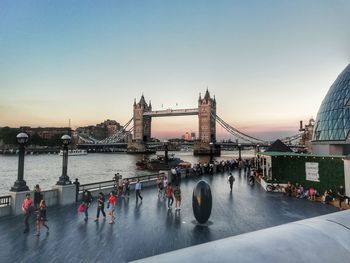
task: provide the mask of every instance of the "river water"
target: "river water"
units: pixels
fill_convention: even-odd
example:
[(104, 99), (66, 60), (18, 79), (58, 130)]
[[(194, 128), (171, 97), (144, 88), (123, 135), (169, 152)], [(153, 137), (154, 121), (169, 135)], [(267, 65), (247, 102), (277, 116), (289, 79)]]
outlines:
[[(105, 154), (99, 153), (94, 153), (83, 156), (70, 156), (68, 163), (68, 175), (72, 181), (77, 177), (81, 184), (107, 180), (112, 180), (115, 173), (120, 173), (124, 178), (155, 173), (142, 170), (138, 170), (135, 164), (138, 160), (142, 159), (143, 155), (134, 155), (122, 153)], [(50, 189), (55, 185), (62, 172), (62, 156), (56, 155), (25, 155), (24, 179), (31, 190), (35, 184), (39, 184), (42, 190)], [(1, 180), (0, 187), (0, 195), (7, 194), (17, 178), (18, 160), (18, 155), (0, 155), (0, 176)], [(191, 163), (208, 162), (209, 157), (205, 156), (200, 157), (194, 156), (192, 152), (177, 152), (169, 152), (176, 155), (174, 156)], [(238, 151), (222, 151), (222, 156), (215, 159), (218, 160), (226, 160), (238, 158)], [(254, 156), (254, 151), (242, 151), (242, 157), (250, 157)], [(160, 154), (164, 154), (162, 151)]]

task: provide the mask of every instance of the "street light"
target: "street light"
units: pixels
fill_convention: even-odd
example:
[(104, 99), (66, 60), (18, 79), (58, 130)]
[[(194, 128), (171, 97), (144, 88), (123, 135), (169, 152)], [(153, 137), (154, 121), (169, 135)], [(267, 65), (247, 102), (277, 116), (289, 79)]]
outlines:
[(212, 142), (209, 143), (210, 147), (210, 161), (208, 162), (212, 163), (213, 161), (213, 147), (214, 143)]
[(165, 158), (164, 156), (165, 163), (168, 163), (168, 147), (169, 141), (167, 140), (165, 140), (163, 141), (164, 145), (165, 153)]
[(63, 135), (61, 138), (61, 139), (63, 143), (63, 161), (62, 170), (62, 174), (56, 184), (59, 185), (64, 185), (71, 184), (71, 182), (67, 174), (68, 158), (68, 146), (71, 142), (71, 137), (68, 135)]
[(259, 144), (257, 144), (256, 147), (256, 155), (257, 153), (256, 165), (257, 171), (259, 168)]
[(18, 175), (17, 179), (14, 184), (10, 191), (17, 192), (25, 191), (29, 191), (29, 189), (26, 183), (23, 179), (24, 169), (24, 163), (25, 149), (25, 145), (28, 141), (28, 136), (27, 134), (22, 132), (23, 133), (19, 133), (16, 137), (19, 144), (19, 154), (18, 171)]

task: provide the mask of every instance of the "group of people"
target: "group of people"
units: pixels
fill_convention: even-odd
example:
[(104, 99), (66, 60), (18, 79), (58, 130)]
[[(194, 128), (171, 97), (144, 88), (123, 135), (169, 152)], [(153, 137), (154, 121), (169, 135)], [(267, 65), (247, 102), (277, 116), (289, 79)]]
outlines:
[(167, 198), (167, 203), (168, 209), (171, 209), (175, 198), (175, 211), (180, 211), (181, 209), (181, 202), (182, 198), (181, 195), (181, 191), (179, 183), (176, 181), (175, 188), (173, 188), (172, 183), (168, 182), (168, 180), (167, 176), (158, 176), (156, 183), (157, 183), (158, 193), (158, 197), (159, 199), (163, 198), (163, 199)]
[[(28, 193), (22, 204), (22, 209), (25, 216), (25, 233), (29, 232), (29, 220), (32, 214), (36, 213), (36, 236), (40, 235), (41, 226), (45, 227), (49, 234), (49, 227), (47, 223), (46, 209), (46, 202), (38, 184), (34, 189), (34, 202)], [(158, 199), (167, 199), (167, 208), (171, 210), (175, 199), (175, 212), (180, 211), (182, 198), (179, 178), (182, 176), (174, 166), (171, 170), (174, 184), (169, 182), (167, 176), (158, 176), (156, 183), (158, 190)], [(116, 219), (116, 208), (118, 196), (129, 198), (130, 192), (130, 182), (128, 178), (124, 179), (119, 174), (115, 174), (114, 181), (114, 190), (110, 192), (107, 201), (107, 208), (110, 219), (110, 224), (114, 224)], [(302, 184), (288, 182), (286, 186), (281, 189), (284, 194), (298, 198), (307, 198), (310, 200), (316, 200), (316, 198), (321, 196), (313, 185), (307, 189)], [(254, 163), (250, 160), (233, 160), (231, 161), (221, 161), (218, 169), (226, 169), (229, 171), (232, 169), (244, 169), (244, 175), (248, 175), (248, 184), (254, 184)], [(344, 186), (340, 185), (334, 192), (330, 189), (326, 190), (321, 199), (328, 204), (335, 199), (339, 199), (339, 206), (342, 210), (342, 203), (346, 200), (349, 207), (350, 203), (350, 197), (346, 196)], [(78, 212), (84, 212), (84, 221), (88, 221), (88, 211), (93, 201), (92, 193), (88, 190), (84, 190)], [(106, 220), (106, 214), (105, 209), (106, 199), (104, 194), (100, 192), (97, 197), (97, 208), (95, 222), (99, 221), (100, 213)], [(135, 185), (136, 202), (144, 200), (141, 195), (142, 185), (139, 178)], [(232, 192), (235, 179), (230, 171), (227, 182), (230, 186), (230, 191)], [(203, 170), (201, 164), (193, 166), (194, 171), (198, 169)], [(210, 165), (206, 165), (204, 170), (210, 174)]]
[[(91, 205), (93, 201), (92, 193), (88, 190), (84, 190), (82, 197), (82, 201), (78, 209), (79, 212), (84, 212), (85, 216), (84, 221), (87, 222), (88, 218), (88, 210)], [(114, 224), (116, 219), (115, 212), (115, 210), (117, 202), (117, 198), (112, 190), (109, 194), (109, 197), (107, 203), (107, 209), (109, 209), (108, 213), (110, 217), (110, 224)], [(102, 213), (104, 219), (106, 219), (105, 206), (105, 197), (104, 195), (101, 191), (98, 195), (97, 200), (97, 212), (95, 222), (98, 222), (99, 220), (100, 213)]]
[(307, 189), (301, 184), (296, 183), (294, 186), (289, 180), (287, 184), (284, 188), (283, 191), (286, 195), (295, 197), (300, 198), (307, 198), (310, 200), (314, 201), (318, 198), (316, 197), (321, 197), (323, 202), (327, 204), (330, 204), (333, 200), (337, 199), (339, 203), (339, 208), (342, 209), (342, 204), (346, 199), (348, 207), (350, 204), (350, 197), (346, 196), (345, 193), (345, 189), (343, 185), (338, 186), (334, 192), (332, 189), (328, 189), (324, 191), (323, 195), (320, 194), (314, 186), (311, 186)]
[(302, 184), (296, 183), (295, 185), (288, 181), (286, 186), (284, 187), (283, 191), (286, 195), (295, 197), (299, 198), (303, 198), (307, 197), (310, 200), (315, 200), (318, 195), (319, 197), (318, 191), (313, 187), (315, 186), (310, 186), (309, 189), (304, 188)]
[[(108, 215), (110, 216), (110, 224), (114, 224), (116, 219), (116, 214), (115, 216), (117, 201), (118, 192), (124, 199), (124, 192), (120, 192), (118, 187), (118, 189), (116, 192), (115, 190), (110, 192), (107, 202)], [(85, 217), (83, 218), (86, 223), (88, 220), (88, 210), (92, 203), (93, 199), (91, 192), (88, 190), (84, 190), (81, 203), (78, 209), (79, 212), (84, 212)], [(106, 200), (104, 194), (100, 191), (97, 198), (97, 210), (96, 217), (94, 221), (98, 223), (100, 214), (101, 213), (104, 219), (106, 219), (105, 204)], [(136, 201), (137, 203), (139, 199), (142, 201), (143, 197), (141, 195), (141, 183), (139, 179), (138, 179), (135, 185)], [(128, 189), (127, 198), (129, 198), (130, 189), (128, 184), (126, 189)], [(129, 182), (129, 179), (125, 180)], [(125, 184), (122, 185), (125, 187)]]
[(115, 175), (113, 179), (114, 181), (114, 190), (117, 196), (122, 196), (123, 199), (125, 196), (129, 197), (130, 193), (130, 182), (128, 178), (124, 179), (121, 177), (123, 176), (118, 173), (116, 174)]
[(36, 214), (36, 221), (35, 225), (36, 227), (36, 231), (35, 235), (38, 236), (40, 235), (41, 226), (44, 226), (47, 230), (47, 235), (49, 232), (49, 227), (47, 223), (46, 212), (46, 202), (42, 193), (41, 192), (40, 186), (37, 184), (34, 189), (34, 203), (29, 193), (27, 193), (25, 198), (22, 203), (22, 210), (24, 214), (24, 220), (25, 226), (24, 233), (28, 233), (30, 228), (29, 221), (33, 213)]

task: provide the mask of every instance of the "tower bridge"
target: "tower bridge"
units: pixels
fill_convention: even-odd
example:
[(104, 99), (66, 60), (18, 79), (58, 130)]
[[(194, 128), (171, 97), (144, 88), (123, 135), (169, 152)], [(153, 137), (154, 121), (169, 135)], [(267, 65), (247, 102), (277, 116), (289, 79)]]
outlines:
[(175, 110), (171, 109), (154, 111), (146, 112), (143, 113), (143, 116), (156, 117), (162, 117), (179, 116), (183, 116), (198, 115), (198, 108), (195, 108), (191, 109), (177, 109)]
[[(108, 146), (119, 147), (127, 145), (127, 149), (129, 153), (148, 153), (150, 148), (159, 147), (159, 143), (152, 142), (152, 118), (161, 117), (186, 116), (198, 115), (198, 125), (199, 137), (197, 141), (193, 142), (194, 155), (207, 154), (220, 155), (221, 147), (226, 148), (236, 148), (239, 144), (243, 147), (258, 146), (267, 146), (273, 142), (262, 140), (251, 136), (240, 131), (226, 122), (216, 114), (216, 101), (215, 96), (211, 97), (207, 89), (203, 98), (200, 93), (196, 108), (180, 109), (152, 110), (151, 102), (147, 103), (143, 94), (138, 102), (134, 99), (133, 110), (133, 116), (121, 129), (111, 136), (102, 140), (97, 140), (89, 136), (82, 134), (78, 134), (79, 147), (86, 148), (106, 149)], [(236, 143), (225, 144), (216, 142), (216, 125), (217, 123), (237, 139)], [(299, 148), (304, 146), (291, 143), (300, 140), (301, 133), (280, 140), (290, 146)]]
[(209, 92), (207, 89), (203, 99), (200, 93), (197, 108), (183, 109), (178, 109), (174, 110), (170, 109), (153, 111), (152, 108), (151, 102), (147, 103), (143, 95), (137, 104), (135, 99), (133, 107), (133, 112), (134, 130), (132, 142), (128, 143), (128, 152), (145, 152), (146, 150), (147, 142), (151, 142), (151, 130), (152, 118), (158, 117), (198, 115), (199, 133), (199, 141), (195, 142), (194, 147), (194, 155), (207, 154), (220, 155), (220, 145), (215, 144), (216, 140), (216, 99), (211, 97)]

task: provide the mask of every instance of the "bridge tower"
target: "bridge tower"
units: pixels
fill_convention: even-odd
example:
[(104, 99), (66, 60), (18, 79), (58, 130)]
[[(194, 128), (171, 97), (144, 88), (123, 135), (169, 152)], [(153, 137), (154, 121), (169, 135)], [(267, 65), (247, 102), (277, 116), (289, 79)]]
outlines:
[[(216, 101), (215, 97), (211, 98), (208, 88), (203, 98), (199, 94), (198, 105), (198, 109), (199, 131), (199, 140), (194, 145), (194, 154), (197, 155), (206, 154), (204, 155), (210, 154), (211, 151), (213, 155), (220, 155), (220, 148), (217, 147), (215, 143), (216, 143)], [(209, 146), (212, 141), (213, 145)], [(213, 147), (211, 150), (210, 147)]]
[(216, 102), (215, 98), (211, 98), (208, 90), (207, 89), (204, 98), (201, 98), (201, 94), (199, 95), (198, 106), (199, 131), (199, 138), (201, 142), (205, 142), (207, 143), (216, 141), (216, 118), (215, 120), (216, 112)]
[(133, 134), (133, 138), (132, 142), (128, 144), (128, 150), (131, 151), (143, 152), (146, 151), (145, 143), (150, 141), (151, 135), (151, 116), (144, 116), (144, 113), (147, 112), (152, 111), (152, 106), (150, 101), (148, 105), (145, 99), (143, 94), (140, 100), (137, 104), (136, 99), (134, 100), (133, 111), (134, 130)]

